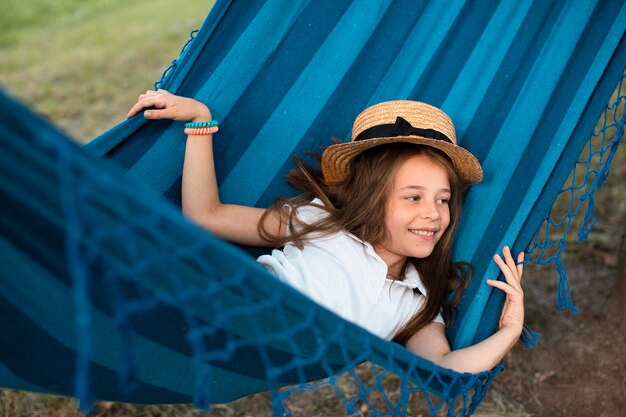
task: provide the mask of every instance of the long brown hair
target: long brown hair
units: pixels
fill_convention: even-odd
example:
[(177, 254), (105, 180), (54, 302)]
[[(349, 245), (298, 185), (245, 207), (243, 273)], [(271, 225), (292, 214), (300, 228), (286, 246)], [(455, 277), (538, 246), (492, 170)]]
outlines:
[[(462, 204), (462, 195), (466, 185), (462, 183), (450, 159), (444, 154), (432, 147), (405, 143), (393, 143), (372, 148), (356, 156), (352, 163), (350, 175), (344, 182), (337, 185), (330, 185), (325, 182), (319, 168), (296, 159), (297, 168), (287, 174), (287, 183), (302, 193), (298, 196), (287, 200), (278, 200), (271, 210), (266, 211), (259, 224), (259, 231), (262, 237), (278, 246), (290, 241), (301, 248), (310, 233), (322, 235), (346, 231), (375, 246), (388, 238), (385, 217), (388, 197), (391, 192), (396, 173), (403, 162), (415, 155), (425, 155), (446, 169), (452, 193), (449, 201), (450, 223), (430, 256), (423, 258), (407, 258), (415, 267), (427, 290), (426, 302), (421, 310), (408, 320), (401, 330), (394, 337), (394, 341), (405, 344), (412, 335), (434, 319), (442, 307), (448, 318), (452, 316), (454, 305), (460, 297), (463, 284), (471, 274), (471, 266), (451, 262), (452, 244), (460, 216)], [(311, 200), (318, 198), (329, 215), (312, 224), (301, 223), (295, 215), (298, 207), (311, 204)], [(288, 225), (290, 232), (289, 237), (282, 238), (264, 229), (265, 217), (272, 213), (279, 215)], [(448, 303), (448, 295), (453, 291), (458, 291), (455, 299)]]

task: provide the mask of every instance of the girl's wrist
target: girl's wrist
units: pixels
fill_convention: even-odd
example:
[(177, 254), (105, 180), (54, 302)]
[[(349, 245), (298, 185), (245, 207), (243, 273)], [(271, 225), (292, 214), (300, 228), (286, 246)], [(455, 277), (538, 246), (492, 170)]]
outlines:
[(199, 103), (199, 107), (197, 113), (190, 121), (191, 122), (208, 122), (212, 120), (212, 115), (210, 111), (207, 106), (202, 103)]
[(212, 121), (212, 117), (210, 115), (208, 116), (200, 116), (192, 118), (192, 119), (188, 121), (192, 123), (201, 122), (208, 122)]
[(521, 335), (523, 331), (523, 325), (520, 326), (511, 324), (507, 324), (502, 326), (499, 330), (505, 332), (505, 333), (510, 335), (512, 339), (517, 340)]

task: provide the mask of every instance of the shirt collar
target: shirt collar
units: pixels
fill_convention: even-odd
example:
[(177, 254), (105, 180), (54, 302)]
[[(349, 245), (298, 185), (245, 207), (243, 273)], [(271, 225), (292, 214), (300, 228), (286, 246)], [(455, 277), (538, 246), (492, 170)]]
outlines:
[[(415, 267), (412, 263), (409, 262), (405, 270), (405, 278), (402, 280), (394, 280), (394, 283), (402, 285), (412, 289), (418, 289), (419, 292), (425, 296), (427, 292), (419, 274)], [(351, 233), (345, 232), (346, 235), (363, 245), (367, 253), (381, 262), (385, 267), (385, 272), (387, 267), (387, 266), (382, 258), (375, 251), (373, 247), (370, 243), (363, 240)], [(317, 198), (310, 202), (323, 206), (323, 202)], [(380, 282), (384, 283), (384, 280)]]
[(415, 267), (412, 263), (408, 263), (405, 273), (405, 278), (401, 281), (397, 281), (398, 284), (403, 284), (408, 287), (413, 289), (417, 288), (422, 295), (426, 296), (427, 293), (426, 288), (418, 272)]
[[(402, 280), (388, 280), (390, 281), (394, 281), (394, 284), (404, 285), (405, 286), (412, 289), (417, 289), (422, 295), (426, 296), (427, 292), (426, 288), (418, 272), (413, 263), (409, 262), (405, 269), (405, 278)], [(364, 245), (367, 253), (378, 260), (382, 264), (385, 266), (385, 271), (387, 270), (387, 266), (382, 258), (375, 251), (372, 245), (368, 242), (366, 242), (354, 235), (346, 232), (348, 236)]]

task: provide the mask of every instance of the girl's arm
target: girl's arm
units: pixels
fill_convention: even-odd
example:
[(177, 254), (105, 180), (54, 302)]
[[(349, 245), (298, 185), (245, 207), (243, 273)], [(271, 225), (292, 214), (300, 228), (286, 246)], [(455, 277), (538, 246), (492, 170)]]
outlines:
[[(192, 136), (187, 137), (182, 178), (182, 209), (184, 214), (193, 221), (214, 234), (232, 242), (246, 245), (263, 246), (271, 244), (260, 236), (258, 226), (265, 209), (222, 203), (219, 196), (213, 156), (212, 135)], [(127, 117), (131, 117), (143, 110), (146, 119), (169, 119), (187, 122), (198, 122), (209, 121), (213, 118), (207, 106), (195, 100), (174, 95), (164, 90), (150, 91), (140, 95), (138, 101), (130, 110)], [(285, 236), (285, 226), (277, 213), (270, 213), (265, 219), (265, 229), (279, 236)]]
[(495, 255), (494, 259), (504, 274), (506, 282), (487, 280), (487, 284), (500, 289), (506, 293), (506, 299), (500, 319), (500, 326), (498, 331), (483, 341), (469, 347), (452, 351), (445, 336), (444, 325), (432, 322), (420, 330), (408, 340), (406, 347), (418, 355), (434, 362), (443, 367), (460, 372), (476, 373), (489, 370), (498, 364), (516, 343), (522, 331), (524, 316), (523, 291), (520, 283), (523, 270), (523, 252), (518, 255), (518, 264), (514, 261), (509, 248), (505, 247), (503, 251), (504, 255), (504, 261), (499, 255)]

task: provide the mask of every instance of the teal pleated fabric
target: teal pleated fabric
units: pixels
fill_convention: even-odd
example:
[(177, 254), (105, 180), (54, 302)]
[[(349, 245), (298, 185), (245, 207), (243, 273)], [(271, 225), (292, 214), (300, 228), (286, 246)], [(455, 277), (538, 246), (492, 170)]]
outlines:
[[(128, 120), (80, 149), (13, 100), (2, 96), (1, 224), (0, 329), (17, 336), (0, 346), (0, 386), (75, 395), (87, 402), (97, 399), (152, 403), (195, 402), (200, 405), (231, 400), (252, 392), (331, 377), (367, 360), (401, 376), (408, 389), (440, 395), (445, 403), (464, 402), (461, 414), (469, 415), (479, 403), (496, 371), (478, 375), (458, 374), (436, 366), (333, 315), (273, 278), (253, 261), (259, 249), (234, 247), (189, 224), (180, 214), (180, 180), (185, 139), (181, 122), (143, 120), (141, 116)], [(293, 165), (291, 156), (329, 144), (332, 137), (348, 139), (355, 115), (373, 103), (393, 99), (415, 99), (443, 108), (455, 122), (459, 143), (477, 156), (484, 166), (485, 181), (469, 190), (453, 258), (473, 263), (476, 275), (459, 306), (459, 315), (447, 332), (452, 345), (459, 348), (482, 340), (495, 331), (503, 296), (484, 284), (484, 278), (498, 276), (491, 255), (508, 243), (517, 253), (529, 245), (587, 140), (626, 66), (626, 6), (623, 1), (424, 1), (404, 0), (320, 1), (217, 1), (199, 32), (156, 86), (206, 102), (221, 125), (215, 140), (216, 166), (222, 201), (266, 207), (278, 196), (293, 195), (282, 179)]]

